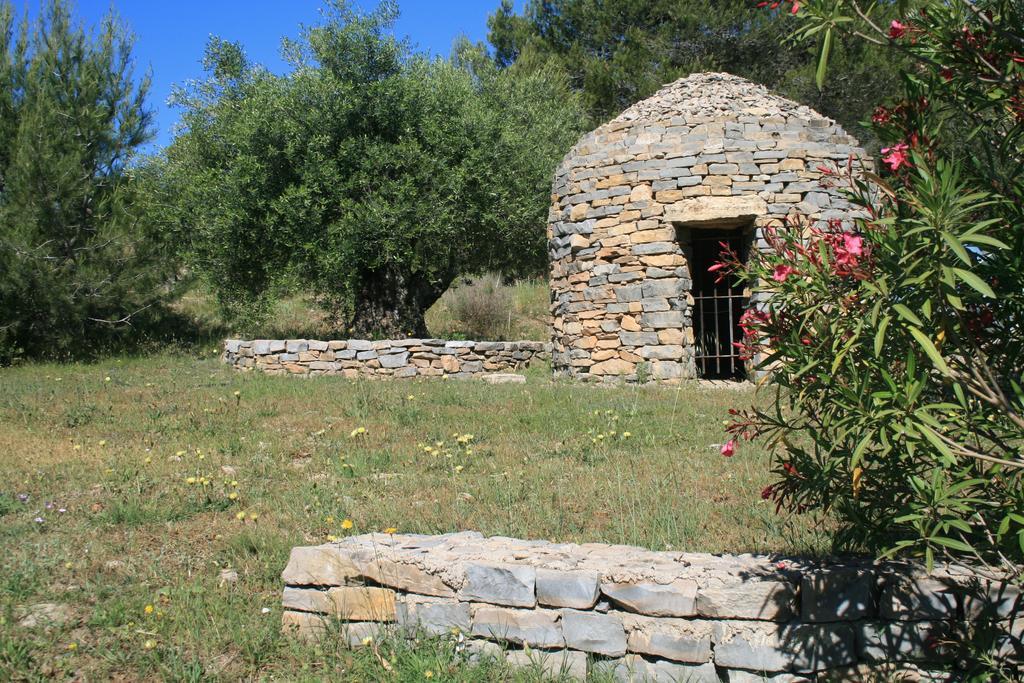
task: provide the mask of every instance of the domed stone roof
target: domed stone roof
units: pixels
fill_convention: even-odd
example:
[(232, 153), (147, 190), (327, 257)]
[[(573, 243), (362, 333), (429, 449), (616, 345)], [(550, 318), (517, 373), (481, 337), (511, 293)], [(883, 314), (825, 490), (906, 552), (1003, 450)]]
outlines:
[(553, 366), (557, 372), (595, 379), (675, 379), (701, 376), (701, 327), (693, 301), (701, 296), (694, 272), (705, 268), (699, 245), (726, 229), (729, 238), (765, 248), (760, 229), (774, 221), (799, 215), (813, 223), (835, 219), (848, 224), (850, 207), (836, 182), (822, 183), (821, 166), (869, 163), (865, 153), (837, 122), (742, 78), (722, 73), (701, 73), (675, 81), (582, 138), (566, 156), (555, 173), (548, 231), (551, 265)]

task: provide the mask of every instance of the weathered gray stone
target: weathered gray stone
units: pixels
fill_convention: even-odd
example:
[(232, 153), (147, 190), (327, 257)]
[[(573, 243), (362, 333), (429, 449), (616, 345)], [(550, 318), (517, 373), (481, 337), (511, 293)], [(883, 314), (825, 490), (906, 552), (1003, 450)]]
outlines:
[(677, 580), (668, 584), (662, 584), (646, 582), (634, 583), (601, 583), (601, 592), (617, 604), (630, 611), (646, 615), (657, 616), (683, 617), (696, 615), (696, 603), (697, 583), (691, 580)]
[(803, 673), (852, 664), (857, 661), (857, 651), (853, 628), (847, 624), (802, 624), (786, 625), (749, 621), (716, 621), (714, 639), (714, 656), (717, 666), (767, 672), (793, 671)]
[(542, 609), (524, 610), (484, 606), (477, 606), (472, 613), (472, 635), (503, 641), (543, 648), (561, 648), (565, 645), (558, 619), (559, 613), (555, 611)]
[(409, 353), (405, 353), (389, 354), (380, 356), (379, 359), (382, 367), (387, 368), (400, 368), (408, 364)]
[(597, 663), (595, 670), (600, 675), (611, 675), (615, 681), (625, 683), (721, 683), (715, 664), (690, 665), (661, 661), (649, 661), (640, 656), (631, 654), (617, 660), (608, 660)]
[(453, 629), (465, 633), (471, 632), (471, 619), (469, 603), (443, 598), (424, 598), (413, 595), (407, 595), (399, 598), (396, 605), (396, 616), (398, 624), (412, 631), (419, 629), (430, 635), (442, 635), (452, 633)]
[(441, 578), (428, 572), (414, 564), (394, 561), (384, 552), (371, 552), (369, 553), (355, 553), (351, 555), (351, 561), (360, 576), (387, 587), (428, 596), (451, 597), (456, 594)]
[(948, 623), (943, 622), (901, 621), (902, 622), (879, 623), (866, 622), (858, 625), (859, 656), (868, 662), (881, 661), (936, 660), (941, 659), (940, 646), (952, 636)]
[(711, 660), (712, 648), (713, 622), (695, 620), (646, 617), (624, 613), (623, 619), (628, 631), (628, 651), (642, 655), (660, 657), (686, 663), (704, 663)]
[(583, 571), (536, 569), (536, 595), (538, 604), (547, 606), (586, 609), (592, 608), (596, 604), (600, 591), (599, 586), (600, 574), (592, 571)]
[(883, 618), (893, 620), (921, 620), (954, 618), (957, 613), (957, 595), (963, 588), (950, 582), (935, 578), (909, 577), (894, 575), (887, 580), (880, 599), (879, 612)]
[(801, 588), (802, 619), (807, 622), (851, 621), (871, 616), (874, 612), (874, 601), (873, 597), (874, 579), (869, 571), (853, 568), (832, 568), (807, 573), (803, 576)]
[(510, 373), (494, 373), (492, 374), (487, 374), (482, 376), (482, 380), (490, 384), (526, 384), (526, 377), (522, 375)]
[(522, 607), (532, 607), (536, 605), (535, 589), (536, 571), (532, 566), (512, 564), (490, 564), (473, 562), (465, 566), (465, 579), (459, 594), (461, 599), (503, 605)]
[(330, 546), (308, 546), (306, 547), (296, 547), (291, 550), (289, 560), (281, 576), (283, 582), (288, 585), (305, 586), (341, 586), (360, 576), (359, 568), (344, 554), (337, 549)]
[(698, 614), (707, 617), (738, 619), (751, 619), (777, 621), (788, 621), (796, 615), (796, 588), (793, 584), (783, 581), (754, 581), (746, 580), (741, 582), (713, 584), (699, 588), (696, 601)]
[(285, 587), (283, 594), (282, 606), (288, 610), (321, 613), (349, 621), (395, 621), (396, 615), (394, 591), (376, 587), (333, 587), (325, 590)]
[(511, 650), (506, 652), (505, 657), (511, 667), (529, 669), (541, 674), (545, 679), (554, 678), (561, 679), (568, 678), (575, 681), (585, 681), (587, 676), (587, 656), (582, 652), (566, 650), (545, 651), (545, 650), (531, 649), (527, 650)]
[(562, 611), (562, 632), (567, 646), (574, 649), (606, 656), (618, 657), (626, 654), (626, 637), (622, 619), (617, 614), (603, 614), (566, 609)]

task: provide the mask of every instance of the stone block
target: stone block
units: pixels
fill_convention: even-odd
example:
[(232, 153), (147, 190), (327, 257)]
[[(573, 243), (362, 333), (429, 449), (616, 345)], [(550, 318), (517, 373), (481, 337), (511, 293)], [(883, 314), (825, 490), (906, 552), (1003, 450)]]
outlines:
[(352, 562), (356, 565), (361, 576), (381, 585), (395, 589), (423, 595), (442, 597), (452, 597), (456, 593), (438, 577), (413, 564), (394, 561), (383, 552), (353, 554)]
[(679, 252), (680, 248), (675, 242), (664, 241), (662, 242), (653, 242), (642, 244), (637, 244), (633, 245), (632, 250), (634, 254), (642, 256), (647, 255), (654, 255)]
[(642, 358), (650, 360), (677, 360), (681, 358), (683, 354), (683, 347), (676, 345), (657, 345), (655, 346), (645, 346), (639, 350), (639, 354)]
[(872, 616), (874, 612), (874, 578), (870, 571), (860, 569), (840, 567), (809, 572), (803, 576), (801, 588), (802, 620), (808, 622), (852, 621)]
[(858, 641), (860, 658), (870, 662), (901, 661), (921, 661), (942, 659), (939, 647), (942, 642), (948, 640), (952, 634), (949, 625), (943, 622), (911, 621), (878, 623), (867, 622), (858, 624)]
[(536, 570), (533, 566), (509, 564), (468, 563), (465, 568), (465, 579), (459, 594), (461, 599), (465, 600), (520, 607), (534, 607), (536, 603), (535, 591), (536, 579)]
[(282, 633), (309, 642), (315, 642), (321, 639), (327, 634), (331, 624), (329, 619), (321, 615), (294, 611), (285, 611), (282, 615)]
[(595, 605), (600, 593), (600, 573), (589, 571), (536, 569), (536, 595), (538, 604), (547, 606), (580, 609), (590, 609)]
[(688, 663), (704, 663), (711, 660), (712, 650), (713, 623), (709, 621), (646, 617), (628, 614), (623, 614), (623, 620), (628, 631), (627, 647), (630, 652)]
[(918, 620), (955, 618), (957, 614), (957, 594), (962, 588), (941, 579), (934, 578), (898, 576), (894, 575), (887, 580), (881, 594), (879, 605), (879, 613), (882, 618), (893, 620)]
[(360, 577), (360, 570), (348, 557), (336, 548), (329, 546), (292, 547), (288, 562), (281, 576), (282, 580), (286, 585), (305, 586), (340, 586)]
[(564, 680), (566, 678), (573, 680), (584, 681), (587, 677), (587, 656), (582, 652), (566, 650), (545, 651), (545, 650), (531, 649), (527, 650), (510, 650), (505, 653), (505, 657), (510, 666), (523, 669), (530, 669), (540, 674), (545, 680), (552, 679)]
[(675, 278), (667, 278), (645, 282), (641, 285), (642, 289), (642, 296), (645, 298), (656, 297), (675, 298), (681, 296), (685, 290), (682, 280)]
[(547, 648), (564, 648), (564, 640), (558, 620), (559, 615), (557, 611), (540, 609), (532, 610), (522, 610), (485, 606), (477, 606), (472, 613), (472, 635), (534, 647)]
[(749, 621), (717, 621), (713, 638), (715, 663), (720, 667), (744, 669), (761, 672), (793, 671), (802, 673), (848, 665), (857, 662), (857, 649), (853, 626), (846, 624), (792, 624), (788, 625)]
[(696, 615), (696, 605), (697, 583), (691, 580), (679, 579), (671, 583), (663, 584), (649, 582), (627, 583), (602, 583), (601, 588), (602, 593), (615, 603), (629, 611), (652, 616), (686, 617)]
[(768, 213), (767, 206), (763, 199), (751, 194), (737, 197), (697, 197), (684, 200), (666, 208), (665, 220), (694, 227), (731, 227), (751, 221)]
[(609, 676), (618, 683), (722, 683), (714, 663), (698, 665), (688, 665), (662, 661), (649, 661), (637, 655), (630, 654), (621, 659), (606, 660), (595, 663), (595, 673), (599, 676)]
[(590, 366), (589, 373), (593, 375), (609, 376), (626, 375), (635, 372), (635, 364), (631, 362), (620, 359), (610, 359)]
[(567, 646), (574, 649), (612, 657), (618, 657), (626, 654), (626, 637), (622, 619), (617, 614), (604, 614), (567, 609), (562, 611), (562, 632)]
[(491, 384), (526, 384), (526, 376), (512, 373), (494, 373), (482, 376), (481, 379), (485, 382)]
[(712, 585), (700, 588), (696, 600), (698, 614), (705, 617), (736, 619), (749, 619), (779, 621), (788, 621), (796, 616), (796, 586), (788, 582), (764, 580)]
[(626, 332), (624, 331), (619, 333), (619, 339), (624, 346), (638, 347), (652, 345), (657, 345), (659, 342), (658, 336), (656, 332)]
[(346, 344), (346, 348), (357, 352), (373, 350), (373, 342), (366, 340), (347, 340)]
[(408, 351), (403, 353), (395, 353), (379, 356), (381, 367), (391, 369), (405, 367), (408, 363), (409, 355)]
[(640, 323), (645, 327), (656, 329), (671, 328), (678, 328), (682, 327), (683, 321), (683, 311), (668, 311), (666, 312), (654, 312), (644, 313), (641, 317)]
[(322, 613), (349, 621), (394, 621), (396, 616), (394, 591), (385, 588), (344, 586), (330, 588), (325, 591), (314, 589), (308, 589), (285, 587), (283, 594), (282, 606), (288, 610)]
[(429, 635), (443, 635), (452, 633), (453, 629), (463, 633), (469, 633), (471, 628), (470, 604), (451, 599), (437, 598), (425, 598), (413, 595), (399, 597), (396, 607), (396, 617), (398, 624), (409, 631), (421, 630)]

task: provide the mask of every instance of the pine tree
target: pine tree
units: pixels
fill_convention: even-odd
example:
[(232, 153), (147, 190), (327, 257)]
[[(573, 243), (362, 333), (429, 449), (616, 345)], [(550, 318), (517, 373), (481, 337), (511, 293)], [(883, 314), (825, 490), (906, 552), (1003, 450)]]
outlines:
[(131, 53), (134, 40), (113, 14), (108, 15), (94, 33), (76, 24), (63, 0), (51, 0), (36, 22), (16, 21), (11, 1), (0, 2), (0, 232), (0, 360), (19, 355), (65, 355), (93, 348), (151, 304), (167, 271), (161, 242), (144, 226), (139, 197), (128, 165), (151, 134), (151, 115), (144, 105), (150, 78), (135, 78)]

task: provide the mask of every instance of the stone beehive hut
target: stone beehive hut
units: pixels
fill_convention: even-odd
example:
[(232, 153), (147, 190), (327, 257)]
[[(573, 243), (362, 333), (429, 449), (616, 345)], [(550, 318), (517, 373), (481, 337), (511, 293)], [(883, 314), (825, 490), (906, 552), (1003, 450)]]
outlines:
[(821, 165), (834, 167), (867, 157), (856, 141), (834, 121), (745, 80), (726, 74), (696, 74), (672, 83), (583, 138), (565, 158), (556, 173), (548, 228), (553, 326), (553, 365), (556, 372), (581, 378), (616, 379), (743, 378), (746, 370), (733, 345), (749, 295), (729, 282), (716, 283), (706, 269), (717, 260), (724, 241), (742, 255), (763, 245), (760, 229), (796, 213), (814, 221), (847, 220), (849, 206), (834, 183), (822, 183)]

